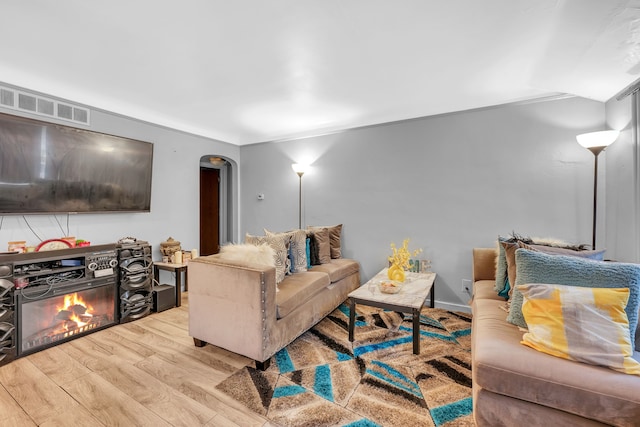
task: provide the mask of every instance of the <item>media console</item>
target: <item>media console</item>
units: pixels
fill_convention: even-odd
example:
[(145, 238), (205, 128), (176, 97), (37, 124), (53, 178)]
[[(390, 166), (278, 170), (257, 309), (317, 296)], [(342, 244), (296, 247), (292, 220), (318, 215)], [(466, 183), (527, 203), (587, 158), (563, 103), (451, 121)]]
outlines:
[[(150, 312), (151, 304), (151, 249), (147, 242), (139, 242), (135, 247), (112, 244), (29, 253), (0, 255), (0, 366), (17, 358), (108, 327), (118, 323), (142, 317)], [(137, 285), (136, 281), (144, 282), (143, 291), (148, 294), (148, 307), (137, 307), (138, 313), (134, 309), (135, 316), (130, 316), (131, 307), (125, 306), (127, 297)], [(129, 254), (128, 262), (123, 264), (123, 254)], [(143, 259), (143, 268), (138, 267), (139, 258)]]

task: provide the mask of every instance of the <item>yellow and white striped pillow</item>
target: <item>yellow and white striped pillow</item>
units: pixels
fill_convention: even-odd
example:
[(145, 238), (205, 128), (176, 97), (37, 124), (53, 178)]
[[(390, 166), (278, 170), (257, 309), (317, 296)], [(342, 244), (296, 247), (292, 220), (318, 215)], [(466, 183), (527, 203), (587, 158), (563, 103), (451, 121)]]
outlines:
[(524, 297), (522, 311), (528, 327), (528, 332), (524, 334), (521, 343), (542, 352), (562, 358), (606, 367), (629, 374), (640, 375), (640, 363), (633, 359), (633, 350), (630, 340), (628, 319), (625, 310), (629, 296), (629, 288), (591, 288), (575, 286), (544, 284), (524, 284), (517, 287)]

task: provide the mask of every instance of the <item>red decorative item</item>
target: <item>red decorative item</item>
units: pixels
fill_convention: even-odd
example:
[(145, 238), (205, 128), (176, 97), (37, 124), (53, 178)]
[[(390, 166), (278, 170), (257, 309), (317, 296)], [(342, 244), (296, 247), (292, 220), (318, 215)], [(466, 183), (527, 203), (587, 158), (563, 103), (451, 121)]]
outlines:
[(37, 246), (36, 251), (44, 251), (49, 250), (66, 249), (73, 247), (68, 241), (61, 239), (50, 239), (44, 241)]

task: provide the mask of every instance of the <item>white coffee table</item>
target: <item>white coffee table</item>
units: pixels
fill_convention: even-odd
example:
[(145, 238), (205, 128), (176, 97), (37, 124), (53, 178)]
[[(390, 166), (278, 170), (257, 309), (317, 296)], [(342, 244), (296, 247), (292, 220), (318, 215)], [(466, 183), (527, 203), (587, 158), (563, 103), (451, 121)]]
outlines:
[(382, 293), (378, 286), (378, 282), (387, 279), (387, 267), (363, 285), (348, 295), (350, 302), (349, 337), (350, 342), (354, 342), (354, 332), (356, 304), (360, 304), (411, 314), (413, 318), (413, 354), (420, 355), (420, 312), (428, 297), (430, 297), (430, 307), (434, 308), (434, 292), (436, 273), (418, 273), (408, 272), (402, 289), (397, 294), (390, 294)]

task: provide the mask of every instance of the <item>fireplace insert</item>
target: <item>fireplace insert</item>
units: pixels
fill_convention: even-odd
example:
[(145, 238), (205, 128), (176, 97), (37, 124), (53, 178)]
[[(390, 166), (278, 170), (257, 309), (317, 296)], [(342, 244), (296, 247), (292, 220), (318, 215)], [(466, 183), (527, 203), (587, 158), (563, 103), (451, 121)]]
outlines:
[(21, 356), (41, 350), (112, 325), (117, 323), (117, 306), (116, 302), (117, 284), (113, 278), (105, 278), (81, 281), (75, 281), (69, 285), (49, 287), (27, 287), (16, 291), (16, 308), (20, 327), (18, 331), (18, 355)]

